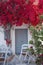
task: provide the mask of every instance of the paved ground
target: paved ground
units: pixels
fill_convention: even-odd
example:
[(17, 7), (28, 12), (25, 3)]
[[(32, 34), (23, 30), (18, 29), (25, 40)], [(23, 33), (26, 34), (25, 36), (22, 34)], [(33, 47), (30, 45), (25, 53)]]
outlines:
[[(34, 64), (26, 64), (24, 63), (14, 64), (10, 63), (12, 64), (4, 64), (7, 65), (37, 65), (33, 63)], [(3, 65), (3, 63), (0, 63), (0, 65)]]
[[(12, 59), (12, 61), (8, 62), (8, 64), (5, 65), (36, 65), (37, 64), (31, 63), (29, 64), (27, 62), (23, 62), (24, 59), (23, 56), (20, 58), (20, 60), (19, 60), (19, 56), (16, 55), (15, 57)], [(3, 64), (0, 64), (0, 65), (3, 65)], [(23, 62), (23, 63), (22, 63)]]

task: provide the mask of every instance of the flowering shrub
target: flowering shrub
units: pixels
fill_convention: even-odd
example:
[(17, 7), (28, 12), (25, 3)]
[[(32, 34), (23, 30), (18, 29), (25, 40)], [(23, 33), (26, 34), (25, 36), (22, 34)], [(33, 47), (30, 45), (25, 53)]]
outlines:
[[(38, 6), (33, 4), (35, 0), (11, 0), (5, 1), (1, 0), (0, 3), (0, 25), (4, 25), (4, 26), (8, 23), (10, 23), (12, 25), (16, 24), (17, 26), (21, 26), (23, 23), (28, 24), (30, 23), (31, 24), (34, 26), (36, 26), (39, 22), (40, 21), (39, 14), (40, 4), (42, 7), (43, 10), (43, 8), (42, 4), (43, 6), (43, 4), (39, 2), (39, 8)], [(43, 11), (42, 9), (41, 11), (43, 12)], [(43, 0), (41, 0), (41, 1), (42, 1)]]
[(43, 0), (39, 0), (39, 10), (40, 14), (43, 14)]
[[(32, 41), (33, 40), (32, 44), (33, 44), (35, 48), (36, 60), (37, 65), (43, 65), (43, 43), (42, 45), (43, 39), (43, 25), (41, 24), (39, 25), (35, 26), (37, 27), (30, 26), (30, 30), (32, 31), (32, 39), (33, 37)], [(31, 44), (31, 43), (30, 42), (30, 44)]]
[(37, 59), (36, 62), (38, 65), (42, 65), (41, 64), (43, 65), (43, 54), (39, 54)]

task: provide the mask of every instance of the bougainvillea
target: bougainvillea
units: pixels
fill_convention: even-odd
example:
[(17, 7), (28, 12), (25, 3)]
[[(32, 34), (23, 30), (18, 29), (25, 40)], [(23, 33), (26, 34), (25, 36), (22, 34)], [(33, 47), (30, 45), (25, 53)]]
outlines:
[(39, 0), (39, 10), (40, 14), (43, 14), (43, 0)]
[[(39, 16), (38, 12), (39, 10), (37, 6), (33, 5), (33, 2), (36, 0), (13, 0), (3, 1), (4, 0), (0, 1), (0, 25), (4, 25), (4, 26), (9, 23), (12, 25), (17, 24), (15, 25), (20, 26), (24, 23), (27, 24), (31, 23), (34, 27), (35, 26), (39, 23)], [(41, 2), (39, 6), (43, 9), (43, 5)], [(42, 6), (42, 7), (40, 6), (41, 4)], [(43, 13), (43, 10), (42, 11)]]
[(43, 0), (39, 0), (39, 4), (38, 5), (39, 11), (41, 22), (43, 22)]

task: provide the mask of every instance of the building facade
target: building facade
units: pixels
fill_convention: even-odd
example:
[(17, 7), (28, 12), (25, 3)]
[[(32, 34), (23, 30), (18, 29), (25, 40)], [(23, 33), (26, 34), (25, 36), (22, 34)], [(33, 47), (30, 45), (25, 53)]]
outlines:
[[(11, 28), (10, 35), (11, 43), (11, 47), (13, 54), (17, 53), (15, 54), (20, 54), (21, 50), (21, 46), (24, 44), (29, 44), (29, 40), (31, 40), (32, 36), (31, 35), (28, 27), (30, 27), (26, 24), (21, 25), (23, 26), (15, 26), (15, 25)], [(0, 27), (0, 43), (5, 44), (6, 42), (5, 37), (6, 39), (6, 36), (4, 32), (5, 32), (4, 29), (5, 28)], [(8, 32), (7, 34), (9, 34)]]

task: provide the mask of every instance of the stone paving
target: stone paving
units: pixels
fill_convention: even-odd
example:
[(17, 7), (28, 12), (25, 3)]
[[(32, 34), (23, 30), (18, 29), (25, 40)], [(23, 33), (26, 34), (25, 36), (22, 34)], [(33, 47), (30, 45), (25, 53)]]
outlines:
[[(29, 63), (31, 64), (23, 63), (17, 63), (19, 64), (15, 63), (8, 63), (4, 65), (37, 65), (33, 63), (34, 64)], [(3, 63), (0, 63), (0, 65), (3, 65)]]
[[(6, 65), (37, 65), (34, 63), (29, 63), (25, 61), (27, 60), (23, 61), (24, 60), (23, 55), (19, 60), (19, 56), (15, 55), (13, 59), (12, 60), (12, 61), (6, 63)], [(2, 62), (0, 65), (3, 65)]]

